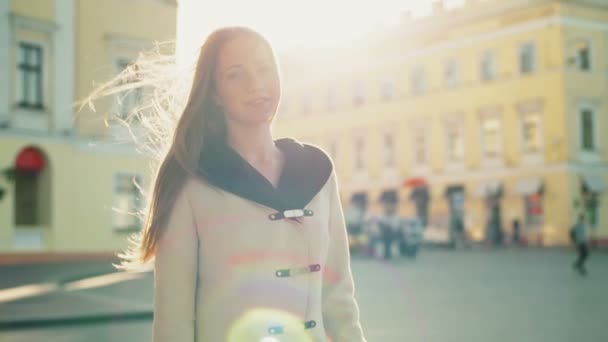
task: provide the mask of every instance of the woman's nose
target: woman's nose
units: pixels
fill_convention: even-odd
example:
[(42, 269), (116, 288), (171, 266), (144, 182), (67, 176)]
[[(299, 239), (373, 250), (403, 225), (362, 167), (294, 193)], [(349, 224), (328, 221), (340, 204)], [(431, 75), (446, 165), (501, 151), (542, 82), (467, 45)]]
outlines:
[(263, 80), (262, 75), (259, 74), (255, 72), (251, 72), (253, 73), (250, 73), (249, 82), (248, 86), (249, 90), (258, 90), (262, 88), (264, 84)]

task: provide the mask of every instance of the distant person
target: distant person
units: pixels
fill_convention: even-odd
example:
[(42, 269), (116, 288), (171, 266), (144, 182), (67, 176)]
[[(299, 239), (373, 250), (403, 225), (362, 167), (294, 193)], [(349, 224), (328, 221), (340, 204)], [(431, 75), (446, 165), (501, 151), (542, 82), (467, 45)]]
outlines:
[(452, 233), (452, 242), (451, 244), (453, 248), (468, 248), (469, 246), (466, 234), (464, 222), (463, 218), (458, 215), (454, 215), (450, 220), (450, 229)]
[(512, 224), (513, 226), (512, 244), (516, 246), (521, 244), (521, 224), (519, 219), (514, 219)]
[(351, 255), (354, 254), (364, 252), (368, 253), (367, 246), (367, 226), (368, 221), (367, 204), (363, 199), (356, 196), (352, 198), (349, 206), (344, 209), (344, 216), (349, 237)]
[(171, 130), (167, 138), (167, 149), (152, 181), (150, 204), (142, 234), (125, 262), (143, 263), (154, 262), (153, 342), (182, 341), (326, 341), (328, 337), (335, 341), (364, 342), (350, 264), (347, 236), (340, 199), (337, 175), (330, 157), (319, 148), (290, 139), (274, 139), (272, 129), (281, 95), (279, 64), (269, 42), (254, 30), (242, 27), (226, 27), (212, 32), (201, 46), (185, 107), (169, 115), (177, 120), (161, 116), (163, 126)]
[(573, 265), (574, 269), (578, 271), (582, 275), (586, 275), (587, 271), (585, 265), (585, 263), (588, 258), (589, 252), (587, 236), (587, 226), (585, 222), (585, 218), (582, 214), (578, 216), (578, 220), (572, 228), (570, 232), (571, 237), (576, 247), (577, 251), (577, 258)]
[(393, 246), (396, 246), (401, 240), (402, 236), (401, 227), (402, 229), (401, 221), (401, 217), (399, 216), (397, 211), (398, 207), (398, 198), (395, 193), (391, 192), (383, 193), (380, 199), (381, 204), (383, 209), (383, 213), (375, 221), (376, 230), (379, 234), (379, 240), (381, 241), (383, 253), (383, 258), (386, 260), (391, 259), (392, 255)]

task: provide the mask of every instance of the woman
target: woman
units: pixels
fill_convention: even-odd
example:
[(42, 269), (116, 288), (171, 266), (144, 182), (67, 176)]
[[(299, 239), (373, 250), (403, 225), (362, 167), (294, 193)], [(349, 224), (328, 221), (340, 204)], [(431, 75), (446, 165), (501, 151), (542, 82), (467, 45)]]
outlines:
[(291, 139), (272, 140), (271, 126), (280, 98), (280, 83), (277, 64), (270, 45), (261, 35), (250, 29), (239, 27), (221, 28), (211, 34), (201, 48), (188, 100), (175, 130), (173, 141), (157, 172), (139, 251), (143, 262), (154, 260), (155, 282), (153, 341), (328, 341), (365, 341), (359, 321), (359, 310), (355, 300), (346, 233), (333, 164), (326, 154), (317, 148)]

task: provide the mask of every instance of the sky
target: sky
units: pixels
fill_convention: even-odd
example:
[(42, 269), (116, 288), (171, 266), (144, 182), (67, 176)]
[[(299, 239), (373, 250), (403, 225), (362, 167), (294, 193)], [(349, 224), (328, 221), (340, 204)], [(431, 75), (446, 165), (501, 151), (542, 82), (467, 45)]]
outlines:
[[(279, 51), (294, 46), (313, 47), (352, 38), (374, 29), (398, 24), (402, 11), (409, 10), (419, 17), (428, 14), (431, 8), (431, 0), (310, 0), (303, 1), (289, 0), (221, 0), (213, 2), (205, 0), (179, 0), (177, 33), (178, 39), (178, 58), (185, 59), (201, 44), (207, 34), (217, 27), (227, 25), (246, 25), (254, 28), (266, 36)], [(443, 0), (447, 7), (460, 6), (464, 0)]]

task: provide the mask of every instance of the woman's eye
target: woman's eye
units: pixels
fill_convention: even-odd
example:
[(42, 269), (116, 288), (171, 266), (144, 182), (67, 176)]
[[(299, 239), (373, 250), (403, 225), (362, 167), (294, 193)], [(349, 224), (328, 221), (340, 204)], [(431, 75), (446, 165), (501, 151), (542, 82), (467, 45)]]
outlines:
[(229, 72), (226, 76), (227, 79), (231, 80), (235, 80), (239, 79), (243, 77), (242, 72), (238, 71), (232, 71), (234, 72)]

